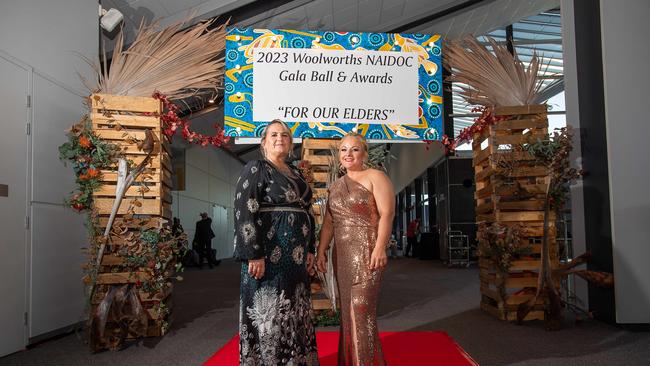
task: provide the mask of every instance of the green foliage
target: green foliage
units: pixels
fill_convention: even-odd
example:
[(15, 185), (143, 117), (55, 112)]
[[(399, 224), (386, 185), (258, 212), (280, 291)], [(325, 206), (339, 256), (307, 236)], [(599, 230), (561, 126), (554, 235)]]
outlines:
[(67, 134), (68, 141), (59, 147), (59, 158), (65, 162), (69, 162), (76, 176), (77, 192), (73, 193), (66, 201), (67, 205), (78, 211), (88, 210), (91, 206), (93, 197), (93, 192), (101, 186), (101, 170), (107, 168), (116, 162), (119, 151), (117, 146), (106, 142), (93, 133), (91, 123), (88, 116), (84, 116), (81, 120), (70, 129)]
[(557, 209), (561, 209), (567, 201), (570, 193), (570, 183), (581, 176), (582, 172), (570, 167), (569, 157), (573, 148), (572, 143), (573, 134), (570, 128), (565, 127), (557, 129), (544, 140), (538, 139), (536, 143), (524, 144), (521, 148), (535, 157), (537, 161), (548, 167), (551, 179), (551, 184), (549, 188), (550, 202), (552, 208)]
[(322, 311), (316, 314), (315, 319), (315, 323), (317, 327), (336, 326), (340, 325), (340, 312), (331, 310), (327, 311)]

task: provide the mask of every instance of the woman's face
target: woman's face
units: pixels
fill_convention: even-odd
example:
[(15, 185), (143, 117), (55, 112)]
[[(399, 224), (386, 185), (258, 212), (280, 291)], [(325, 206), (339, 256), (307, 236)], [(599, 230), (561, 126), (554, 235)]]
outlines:
[(341, 165), (348, 170), (362, 170), (366, 156), (367, 155), (362, 142), (357, 138), (353, 136), (349, 136), (344, 138), (341, 142), (339, 149), (339, 160)]
[(276, 123), (268, 126), (267, 129), (267, 134), (263, 146), (266, 156), (271, 157), (277, 157), (283, 159), (287, 157), (292, 147), (291, 141), (290, 132), (285, 129), (283, 125)]

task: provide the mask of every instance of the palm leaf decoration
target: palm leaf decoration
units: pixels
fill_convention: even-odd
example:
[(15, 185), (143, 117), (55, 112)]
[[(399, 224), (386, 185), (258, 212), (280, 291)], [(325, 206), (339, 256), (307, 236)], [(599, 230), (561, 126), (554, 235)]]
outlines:
[(537, 76), (548, 69), (548, 63), (544, 64), (534, 51), (528, 67), (520, 60), (516, 53), (512, 55), (505, 45), (497, 43), (493, 38), (486, 37), (489, 47), (481, 43), (474, 36), (467, 36), (460, 39), (447, 41), (445, 52), (444, 65), (450, 72), (449, 82), (458, 82), (461, 89), (460, 95), (471, 105), (494, 106), (512, 106), (538, 104), (548, 99), (548, 93), (544, 92), (550, 86), (544, 86), (543, 80)]
[(171, 100), (179, 100), (190, 97), (211, 93), (222, 86), (222, 79), (224, 63), (222, 57), (225, 46), (225, 24), (211, 29), (213, 20), (200, 23), (187, 28), (183, 28), (190, 18), (159, 30), (157, 22), (147, 25), (141, 22), (136, 39), (125, 51), (122, 30), (118, 35), (109, 65), (104, 51), (102, 67), (95, 63), (90, 63), (97, 75), (97, 85), (91, 85), (84, 79), (86, 86), (94, 93), (135, 96), (151, 96), (154, 90), (164, 94)]

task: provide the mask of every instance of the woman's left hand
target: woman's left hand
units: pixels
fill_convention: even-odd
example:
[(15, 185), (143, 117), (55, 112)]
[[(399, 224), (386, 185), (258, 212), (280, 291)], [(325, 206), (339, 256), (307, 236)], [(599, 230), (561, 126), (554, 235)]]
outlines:
[(309, 275), (313, 275), (315, 271), (314, 272), (315, 257), (313, 253), (309, 252), (307, 255), (307, 271)]
[(373, 251), (371, 255), (370, 264), (370, 270), (375, 270), (380, 269), (386, 266), (388, 261), (385, 249), (381, 248), (381, 251), (380, 249), (377, 245)]

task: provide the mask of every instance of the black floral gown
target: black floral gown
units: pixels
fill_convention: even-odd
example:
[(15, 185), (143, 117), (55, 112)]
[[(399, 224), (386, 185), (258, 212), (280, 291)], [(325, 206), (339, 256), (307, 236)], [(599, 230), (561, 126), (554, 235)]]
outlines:
[[(242, 171), (238, 180), (234, 204), (235, 218), (235, 258), (242, 260), (240, 302), (240, 365), (318, 365), (314, 325), (312, 319), (310, 284), (306, 261), (308, 252), (314, 253), (314, 220), (310, 212), (311, 190), (296, 168), (292, 168), (294, 177), (281, 173), (269, 160), (250, 161)], [(265, 258), (265, 275), (258, 281), (249, 275), (247, 260)]]

